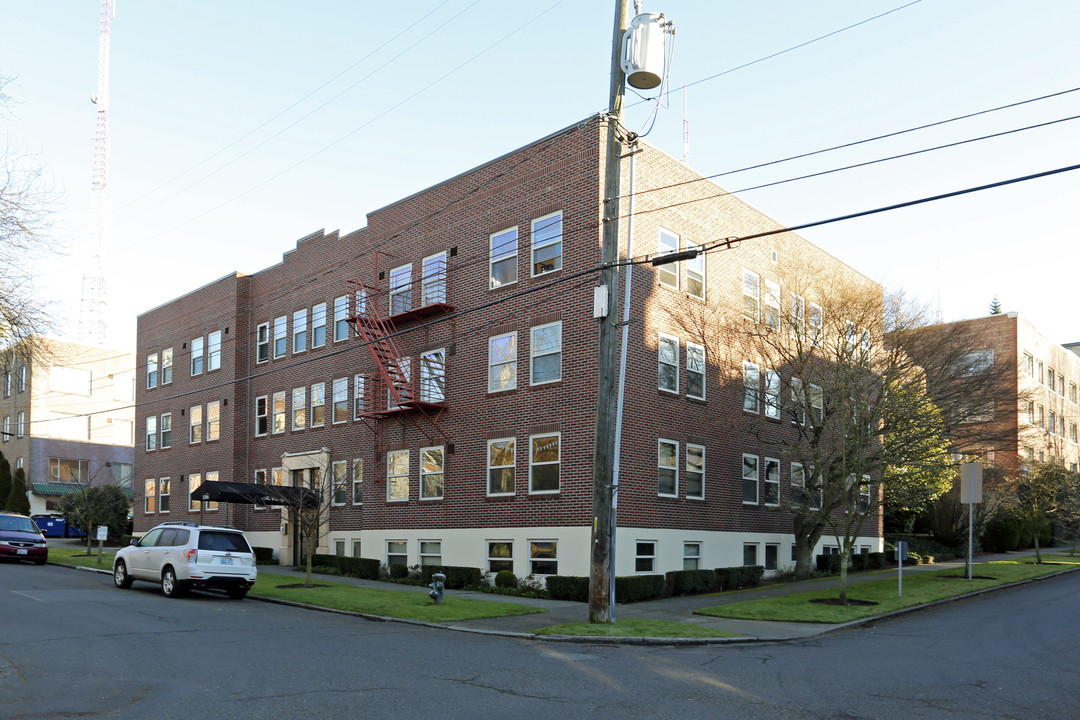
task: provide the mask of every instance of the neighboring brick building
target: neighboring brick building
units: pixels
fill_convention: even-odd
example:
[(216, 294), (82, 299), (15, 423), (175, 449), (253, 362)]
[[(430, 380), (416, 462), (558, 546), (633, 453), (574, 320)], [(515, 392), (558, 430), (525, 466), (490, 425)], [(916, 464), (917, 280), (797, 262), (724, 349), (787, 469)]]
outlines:
[(52, 512), (60, 496), (87, 484), (117, 484), (130, 492), (133, 445), (134, 356), (130, 353), (38, 337), (41, 349), (30, 359), (15, 353), (6, 353), (3, 357), (0, 415), (3, 433), (0, 448), (14, 470), (20, 466), (25, 469), (32, 514)]
[[(588, 575), (598, 348), (592, 296), (599, 276), (605, 123), (593, 117), (368, 215), (368, 226), (347, 235), (320, 232), (301, 239), (279, 264), (251, 275), (231, 274), (138, 317), (138, 357), (145, 376), (138, 384), (135, 532), (143, 532), (163, 519), (199, 519), (242, 527), (256, 545), (278, 548), (285, 563), (296, 548), (282, 511), (237, 503), (205, 504), (188, 500), (192, 491), (208, 480), (287, 484), (316, 470), (334, 479), (333, 506), (322, 549), (380, 559), (384, 563), (471, 565), (527, 573)], [(782, 299), (778, 269), (790, 262), (832, 275), (847, 274), (880, 295), (880, 288), (795, 234), (784, 233), (669, 266), (634, 268), (616, 560), (617, 574), (750, 564), (791, 566), (791, 517), (770, 491), (790, 469), (767, 457), (739, 420), (745, 414), (741, 358), (733, 362), (706, 310), (729, 307), (742, 314), (749, 299), (763, 322), (771, 298)], [(636, 157), (632, 255), (653, 254), (781, 226), (663, 153), (644, 144)], [(393, 349), (380, 339), (387, 375), (380, 372), (359, 332), (379, 334), (368, 321), (391, 313)], [(627, 199), (622, 200), (621, 245), (627, 251)], [(879, 549), (879, 537), (864, 537), (859, 543)], [(624, 194), (629, 191), (629, 159), (623, 169)], [(756, 502), (743, 501), (757, 487)]]
[(987, 407), (981, 422), (965, 423), (958, 443), (967, 455), (978, 456), (1012, 471), (1024, 460), (1057, 462), (1075, 471), (1080, 463), (1078, 386), (1080, 382), (1080, 358), (1066, 346), (1056, 344), (1018, 313), (1006, 313), (940, 325), (933, 329), (942, 334), (958, 331), (960, 337), (973, 338), (970, 367), (974, 373), (993, 377), (992, 383), (1007, 390), (993, 407)]

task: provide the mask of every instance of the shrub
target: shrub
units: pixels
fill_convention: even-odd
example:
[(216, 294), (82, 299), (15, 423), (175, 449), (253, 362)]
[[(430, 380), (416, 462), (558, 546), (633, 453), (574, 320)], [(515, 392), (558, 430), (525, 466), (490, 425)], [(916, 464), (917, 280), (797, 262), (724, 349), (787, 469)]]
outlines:
[(759, 584), (764, 575), (764, 566), (736, 566), (725, 568), (718, 568), (714, 571), (717, 576), (719, 590), (726, 591), (755, 586)]
[(1006, 552), (1015, 550), (1019, 547), (1021, 532), (1021, 524), (1018, 519), (1006, 516), (998, 516), (987, 523), (982, 538), (982, 547), (991, 552)]
[(615, 600), (619, 603), (626, 603), (643, 601), (663, 597), (667, 588), (667, 578), (663, 575), (641, 575), (633, 576), (617, 577), (615, 587)]
[(551, 598), (558, 600), (568, 600), (582, 602), (588, 602), (589, 577), (565, 576), (555, 575), (546, 577), (546, 586)]
[(420, 579), (424, 585), (430, 585), (433, 574), (440, 572), (446, 576), (445, 585), (446, 589), (462, 589), (469, 586), (479, 585), (483, 580), (484, 572), (478, 568), (459, 566), (422, 566), (420, 570)]
[(666, 573), (667, 593), (673, 595), (689, 595), (713, 592), (719, 588), (719, 577), (714, 570), (681, 570)]
[(407, 564), (395, 563), (389, 566), (389, 576), (394, 579), (405, 579), (410, 575)]
[(841, 556), (838, 554), (819, 554), (816, 559), (816, 567), (819, 572), (830, 574), (838, 574), (840, 571), (840, 562)]
[(495, 586), (502, 588), (511, 588), (516, 589), (518, 586), (518, 580), (516, 575), (511, 570), (502, 570), (497, 573), (495, 577)]
[(257, 546), (252, 548), (253, 549), (257, 564), (262, 565), (271, 564), (273, 561), (273, 549), (268, 547), (259, 547)]
[(379, 579), (380, 561), (373, 559), (321, 554), (315, 554), (312, 560), (313, 566), (325, 567), (335, 569), (342, 575), (366, 579)]

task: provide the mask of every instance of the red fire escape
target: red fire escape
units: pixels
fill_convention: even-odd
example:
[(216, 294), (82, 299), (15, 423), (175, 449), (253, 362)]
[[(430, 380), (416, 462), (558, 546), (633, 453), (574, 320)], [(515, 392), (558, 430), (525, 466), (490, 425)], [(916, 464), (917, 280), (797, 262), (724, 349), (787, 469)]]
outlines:
[(424, 259), (419, 281), (413, 281), (411, 264), (380, 273), (379, 256), (385, 253), (375, 252), (375, 284), (364, 283), (358, 278), (349, 279), (348, 284), (355, 293), (356, 314), (349, 319), (371, 355), (375, 372), (364, 376), (363, 409), (357, 413), (374, 433), (376, 450), (381, 452), (379, 427), (387, 418), (409, 419), (434, 445), (440, 436), (445, 443), (447, 438), (438, 421), (447, 408), (445, 393), (445, 351), (425, 353), (412, 357), (403, 352), (401, 348), (410, 324), (418, 320), (452, 312), (454, 307), (449, 304), (449, 279), (445, 255)]

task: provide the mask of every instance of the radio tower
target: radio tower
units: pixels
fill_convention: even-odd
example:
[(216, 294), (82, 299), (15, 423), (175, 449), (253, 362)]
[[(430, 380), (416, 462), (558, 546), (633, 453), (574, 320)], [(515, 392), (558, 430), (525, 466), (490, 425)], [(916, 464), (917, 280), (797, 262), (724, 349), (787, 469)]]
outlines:
[(111, 225), (111, 209), (108, 188), (108, 165), (109, 143), (108, 123), (110, 36), (111, 23), (115, 10), (115, 0), (102, 0), (99, 33), (98, 84), (97, 93), (92, 99), (97, 108), (95, 146), (92, 164), (92, 195), (91, 210), (96, 223), (96, 238), (89, 254), (82, 281), (79, 327), (80, 339), (84, 342), (100, 346), (106, 344), (107, 338), (105, 317), (106, 299), (104, 256), (110, 243)]

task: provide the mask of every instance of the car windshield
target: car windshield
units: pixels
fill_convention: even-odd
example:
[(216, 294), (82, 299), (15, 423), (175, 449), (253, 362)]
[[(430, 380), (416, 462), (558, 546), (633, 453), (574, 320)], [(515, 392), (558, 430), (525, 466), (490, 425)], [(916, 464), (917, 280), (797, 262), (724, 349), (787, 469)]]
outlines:
[(25, 517), (5, 515), (0, 515), (0, 530), (24, 532), (39, 534), (39, 529), (35, 523), (29, 518)]
[(212, 531), (204, 531), (199, 534), (198, 549), (207, 550), (251, 553), (250, 548), (243, 534), (234, 532)]

